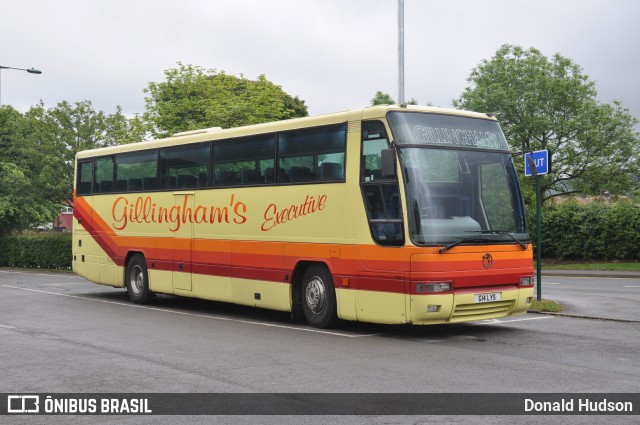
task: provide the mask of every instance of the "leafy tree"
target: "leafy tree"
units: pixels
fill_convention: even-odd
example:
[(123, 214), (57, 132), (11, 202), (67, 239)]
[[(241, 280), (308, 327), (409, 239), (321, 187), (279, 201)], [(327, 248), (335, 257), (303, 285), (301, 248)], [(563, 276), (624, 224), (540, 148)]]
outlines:
[[(580, 66), (559, 54), (549, 58), (533, 47), (527, 50), (519, 46), (503, 45), (490, 60), (483, 60), (471, 73), (468, 79), (469, 85), (458, 99), (453, 102), (456, 107), (490, 113), (497, 117), (513, 150), (520, 153), (548, 148), (552, 153), (552, 173), (543, 178), (542, 185), (546, 199), (559, 195), (577, 192), (588, 193), (598, 193), (606, 190), (618, 192), (628, 191), (632, 186), (631, 176), (639, 173), (637, 149), (640, 135), (633, 128), (638, 122), (618, 101), (610, 105), (597, 102), (595, 85), (583, 72)], [(526, 192), (532, 194), (531, 178), (523, 182), (528, 187)], [(515, 164), (523, 168), (521, 155)]]
[(378, 105), (386, 105), (395, 104), (395, 101), (389, 94), (381, 92), (382, 91), (377, 91), (374, 97), (371, 101), (371, 105), (373, 106)]
[(45, 222), (51, 218), (53, 205), (47, 202), (41, 202), (33, 198), (32, 192), (35, 187), (33, 183), (17, 165), (7, 162), (0, 162), (0, 236), (8, 233), (13, 230), (27, 228), (30, 224)]
[(64, 101), (47, 110), (42, 103), (31, 108), (25, 115), (25, 120), (29, 128), (24, 143), (27, 159), (38, 152), (46, 161), (38, 176), (39, 185), (48, 196), (56, 199), (58, 203), (72, 198), (73, 171), (75, 154), (82, 150), (142, 141), (149, 130), (139, 117), (129, 119), (122, 114), (119, 106), (114, 114), (109, 115), (94, 109), (90, 101), (77, 102), (72, 104)]
[(150, 96), (145, 98), (147, 112), (145, 116), (148, 121), (153, 124), (156, 135), (165, 136), (178, 132), (216, 126), (226, 128), (305, 116), (308, 115), (306, 104), (297, 97), (292, 97), (284, 92), (281, 87), (268, 81), (264, 75), (260, 75), (255, 82), (240, 76), (227, 75), (224, 71), (206, 70), (200, 67), (178, 63), (179, 67), (165, 71), (166, 81), (158, 83), (152, 81), (144, 91)]
[(143, 117), (139, 115), (129, 118), (123, 115), (121, 106), (117, 106), (115, 114), (105, 115), (101, 144), (105, 146), (110, 146), (140, 142), (150, 137), (152, 125), (145, 121)]
[[(60, 199), (52, 203), (46, 196), (46, 190), (40, 185), (38, 176), (47, 166), (47, 156), (41, 151), (34, 151), (25, 143), (28, 127), (24, 118), (19, 112), (9, 106), (5, 106), (0, 109), (0, 235), (6, 234), (15, 229), (22, 229), (34, 224), (48, 221), (59, 206)], [(41, 199), (44, 192), (45, 198)]]
[(108, 115), (101, 111), (95, 111), (89, 101), (73, 103), (63, 102), (47, 110), (42, 103), (30, 108), (24, 115), (8, 106), (0, 108), (0, 234), (23, 229), (35, 224), (47, 222), (60, 213), (61, 205), (72, 199), (73, 168), (75, 153), (81, 150), (143, 140), (148, 129), (139, 117), (126, 118), (119, 107), (115, 114)]
[[(396, 103), (394, 99), (388, 94), (380, 91), (377, 91), (374, 97), (371, 101), (371, 106), (380, 105), (390, 105)], [(411, 98), (406, 104), (413, 105), (418, 105), (418, 101), (415, 98)]]

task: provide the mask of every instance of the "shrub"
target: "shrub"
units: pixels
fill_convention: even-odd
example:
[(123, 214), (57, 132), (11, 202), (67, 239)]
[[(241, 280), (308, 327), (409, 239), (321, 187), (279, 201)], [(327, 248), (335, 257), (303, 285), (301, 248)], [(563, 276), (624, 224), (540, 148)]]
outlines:
[(24, 234), (5, 236), (0, 239), (0, 266), (7, 267), (32, 268), (55, 269), (71, 269), (72, 245), (72, 235), (68, 233), (56, 233), (46, 234), (26, 233)]
[[(542, 257), (552, 257), (563, 260), (599, 261), (612, 260), (635, 260), (640, 259), (640, 208), (629, 202), (620, 202), (609, 204), (601, 202), (594, 202), (584, 205), (579, 204), (574, 201), (569, 201), (545, 207), (542, 214), (543, 244)], [(535, 235), (535, 229), (531, 229), (531, 234)]]

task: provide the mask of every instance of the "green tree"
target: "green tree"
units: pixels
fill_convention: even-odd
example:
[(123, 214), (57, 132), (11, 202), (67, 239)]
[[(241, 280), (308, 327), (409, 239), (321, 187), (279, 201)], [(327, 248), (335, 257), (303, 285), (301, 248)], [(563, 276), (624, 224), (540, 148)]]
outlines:
[[(380, 105), (391, 105), (396, 103), (394, 99), (387, 93), (381, 91), (377, 91), (374, 97), (371, 101), (371, 106)], [(418, 105), (418, 101), (414, 98), (411, 98), (406, 104), (413, 105)]]
[(387, 93), (383, 93), (382, 91), (377, 91), (374, 97), (371, 101), (371, 105), (373, 106), (378, 105), (388, 105), (395, 104), (395, 100)]
[(108, 115), (101, 111), (95, 111), (89, 101), (73, 103), (63, 102), (47, 110), (42, 103), (32, 107), (23, 115), (9, 106), (0, 108), (0, 234), (23, 229), (35, 224), (48, 222), (59, 213), (62, 205), (72, 198), (73, 172), (75, 153), (81, 150), (132, 142), (142, 141), (149, 130), (140, 117), (128, 118), (123, 115), (119, 106), (114, 114)]
[(29, 127), (23, 115), (9, 106), (0, 107), (0, 236), (8, 233), (13, 230), (26, 228), (33, 224), (49, 221), (55, 211), (59, 212), (60, 200), (51, 201), (45, 188), (41, 183), (40, 175), (51, 165), (47, 163), (48, 156), (44, 150), (32, 149), (28, 142), (29, 138)]
[(225, 74), (225, 71), (207, 70), (200, 67), (178, 63), (178, 68), (165, 71), (166, 81), (158, 83), (152, 81), (144, 91), (150, 96), (146, 97), (146, 118), (154, 127), (154, 131), (157, 136), (167, 136), (178, 132), (216, 126), (227, 128), (305, 116), (309, 114), (303, 101), (284, 92), (281, 87), (268, 81), (264, 75), (260, 75), (256, 81)]
[[(544, 177), (542, 184), (546, 199), (559, 195), (578, 192), (585, 193), (598, 193), (606, 190), (619, 193), (630, 190), (632, 186), (631, 175), (638, 175), (638, 162), (637, 149), (640, 139), (634, 127), (639, 121), (617, 102), (610, 105), (597, 102), (595, 85), (576, 63), (558, 54), (548, 58), (535, 48), (526, 50), (519, 46), (503, 45), (491, 59), (482, 61), (471, 73), (468, 79), (469, 85), (458, 99), (453, 102), (456, 107), (490, 113), (497, 117), (513, 150), (520, 154), (515, 164), (523, 168), (522, 152), (547, 149), (552, 152), (552, 173)], [(525, 179), (526, 193), (532, 194), (532, 179)]]
[(43, 194), (60, 202), (72, 199), (72, 190), (75, 154), (82, 150), (142, 141), (148, 132), (148, 128), (139, 117), (127, 118), (121, 112), (121, 108), (117, 107), (116, 112), (110, 115), (94, 109), (90, 101), (70, 103), (64, 101), (47, 110), (42, 103), (31, 108), (24, 116), (28, 127), (23, 144), (26, 158), (32, 158), (37, 151), (45, 161), (37, 178)]

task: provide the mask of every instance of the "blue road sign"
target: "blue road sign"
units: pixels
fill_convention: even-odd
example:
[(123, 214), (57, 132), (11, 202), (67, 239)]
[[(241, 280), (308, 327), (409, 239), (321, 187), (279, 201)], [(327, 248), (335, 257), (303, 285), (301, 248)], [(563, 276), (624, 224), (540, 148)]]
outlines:
[(530, 176), (532, 175), (528, 157), (532, 157), (535, 164), (535, 168), (538, 175), (549, 174), (549, 159), (547, 150), (541, 150), (529, 153), (525, 153), (525, 175)]

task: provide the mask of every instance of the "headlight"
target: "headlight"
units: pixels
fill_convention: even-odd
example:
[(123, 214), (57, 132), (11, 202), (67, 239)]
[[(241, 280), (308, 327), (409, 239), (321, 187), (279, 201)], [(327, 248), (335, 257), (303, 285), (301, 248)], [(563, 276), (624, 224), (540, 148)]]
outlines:
[(450, 292), (452, 287), (452, 281), (442, 281), (438, 282), (434, 282), (416, 283), (416, 293), (431, 293)]
[(532, 286), (534, 282), (534, 280), (533, 276), (529, 276), (525, 277), (521, 277), (520, 280), (520, 286)]

